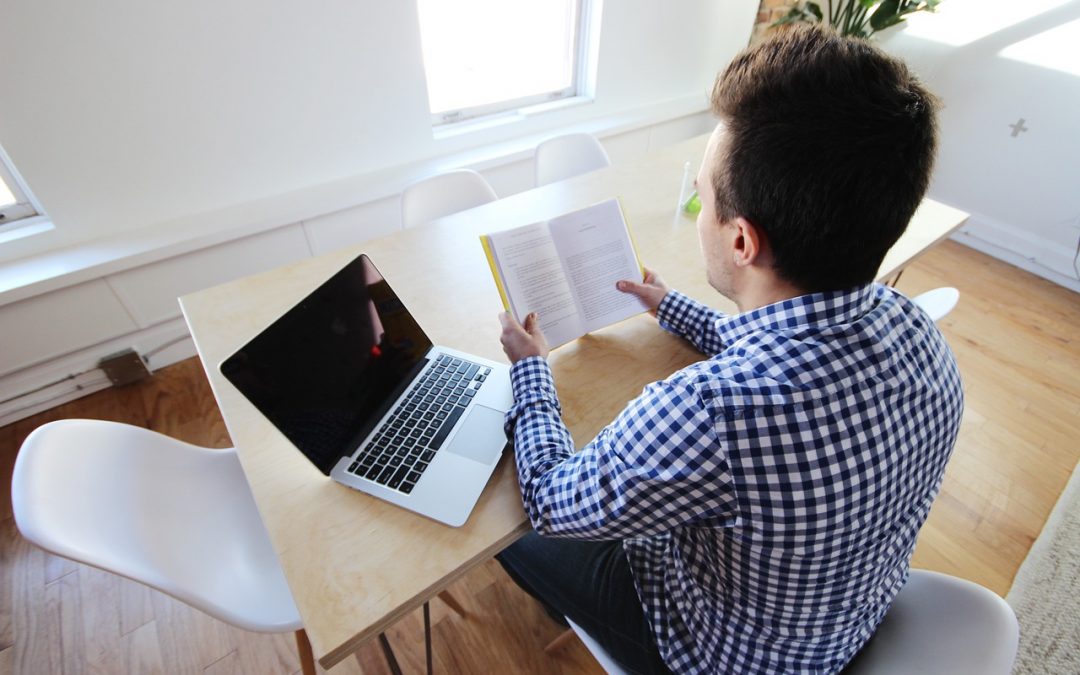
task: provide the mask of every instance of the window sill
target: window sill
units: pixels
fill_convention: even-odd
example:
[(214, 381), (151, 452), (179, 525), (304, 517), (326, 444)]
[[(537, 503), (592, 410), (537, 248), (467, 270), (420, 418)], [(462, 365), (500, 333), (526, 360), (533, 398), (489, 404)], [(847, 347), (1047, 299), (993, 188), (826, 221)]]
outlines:
[(45, 216), (34, 216), (34, 217), (23, 219), (9, 224), (4, 228), (0, 230), (0, 245), (6, 244), (33, 236), (42, 234), (51, 231), (54, 227), (51, 221)]
[(524, 121), (536, 115), (593, 103), (593, 98), (585, 96), (574, 96), (532, 105), (515, 110), (478, 117), (441, 125), (433, 127), (433, 136), (436, 141), (485, 131)]

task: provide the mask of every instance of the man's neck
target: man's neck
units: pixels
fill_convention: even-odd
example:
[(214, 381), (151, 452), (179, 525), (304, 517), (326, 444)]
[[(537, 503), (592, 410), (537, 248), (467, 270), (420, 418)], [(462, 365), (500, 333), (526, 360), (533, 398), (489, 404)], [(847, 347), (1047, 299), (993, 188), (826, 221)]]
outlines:
[(733, 298), (741, 314), (789, 299), (805, 295), (805, 291), (776, 276), (770, 275), (766, 277), (759, 277), (748, 281), (743, 288), (737, 290), (736, 294)]

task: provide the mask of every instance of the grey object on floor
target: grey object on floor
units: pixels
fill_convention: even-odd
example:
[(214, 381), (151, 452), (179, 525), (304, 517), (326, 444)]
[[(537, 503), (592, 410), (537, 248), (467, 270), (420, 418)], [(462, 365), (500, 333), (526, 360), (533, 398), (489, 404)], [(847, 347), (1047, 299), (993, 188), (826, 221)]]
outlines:
[(1020, 625), (1020, 644), (1013, 674), (1080, 673), (1080, 467), (1078, 465), (1016, 576), (1006, 600), (1014, 609)]

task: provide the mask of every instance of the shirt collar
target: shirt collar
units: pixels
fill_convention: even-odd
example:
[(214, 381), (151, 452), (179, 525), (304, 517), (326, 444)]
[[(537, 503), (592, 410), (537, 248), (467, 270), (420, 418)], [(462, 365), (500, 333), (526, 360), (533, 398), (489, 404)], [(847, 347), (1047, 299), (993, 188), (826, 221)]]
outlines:
[(804, 327), (838, 325), (850, 323), (867, 313), (872, 307), (882, 288), (879, 284), (868, 284), (841, 291), (832, 291), (808, 294), (788, 299), (743, 313), (725, 316), (717, 320), (716, 329), (723, 344), (729, 345), (746, 336), (757, 332), (782, 330), (787, 331)]

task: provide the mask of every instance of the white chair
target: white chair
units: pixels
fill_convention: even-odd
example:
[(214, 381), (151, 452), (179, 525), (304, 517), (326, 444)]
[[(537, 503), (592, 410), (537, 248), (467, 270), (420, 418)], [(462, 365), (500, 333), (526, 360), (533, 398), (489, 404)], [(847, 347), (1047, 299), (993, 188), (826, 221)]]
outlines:
[(605, 672), (609, 675), (628, 675), (607, 653), (586, 631), (572, 621), (566, 619), (571, 629), (583, 643)]
[(1008, 675), (1011, 671), (1018, 647), (1018, 623), (1011, 607), (993, 592), (975, 583), (940, 573), (923, 570), (912, 570), (909, 580), (897, 596), (884, 620), (871, 640), (847, 667), (845, 675), (895, 675), (915, 673), (926, 675)]
[(112, 572), (162, 591), (222, 621), (252, 632), (295, 632), (304, 674), (315, 674), (312, 654), (299, 614), (233, 449), (212, 450), (184, 443), (149, 430), (114, 422), (75, 419), (58, 421), (39, 427), (27, 437), (17, 456), (12, 479), (12, 506), (17, 527), (25, 538), (51, 553)]
[[(1012, 609), (999, 596), (975, 583), (940, 573), (922, 570), (912, 570), (909, 580), (896, 597), (887, 615), (871, 640), (843, 671), (847, 675), (1009, 675), (1016, 656), (1018, 641), (1018, 624)], [(590, 652), (609, 675), (621, 675), (625, 673), (585, 631), (572, 622), (568, 622)]]
[(936, 322), (948, 314), (956, 305), (959, 299), (959, 291), (952, 287), (940, 287), (911, 298), (913, 302), (918, 305)]
[[(220, 620), (251, 632), (295, 632), (303, 674), (316, 674), (310, 643), (234, 450), (201, 448), (139, 427), (107, 421), (71, 419), (46, 424), (29, 434), (17, 456), (12, 479), (12, 505), (17, 528), (27, 540), (54, 554), (132, 579), (168, 594)], [(386, 636), (379, 634), (380, 644), (393, 672), (400, 672)]]
[(460, 169), (437, 175), (419, 181), (405, 188), (402, 194), (401, 202), (403, 227), (408, 228), (423, 224), (444, 216), (497, 200), (497, 194), (479, 173), (466, 169)]
[(539, 186), (559, 181), (581, 174), (610, 166), (611, 162), (604, 148), (596, 138), (586, 133), (575, 133), (552, 138), (540, 143), (536, 149), (534, 160), (535, 184)]

